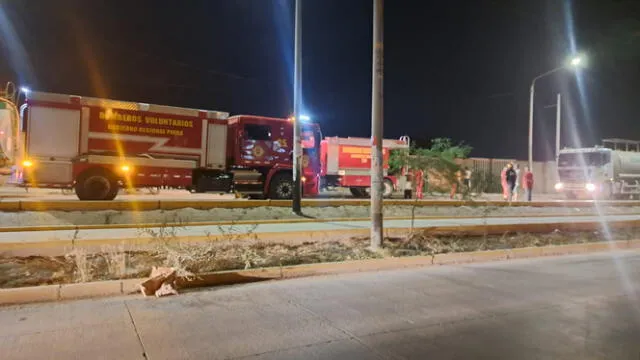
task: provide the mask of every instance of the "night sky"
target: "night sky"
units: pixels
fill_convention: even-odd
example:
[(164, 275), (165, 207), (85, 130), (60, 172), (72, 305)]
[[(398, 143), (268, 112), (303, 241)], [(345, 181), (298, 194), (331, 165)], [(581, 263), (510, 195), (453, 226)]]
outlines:
[[(471, 144), (474, 157), (527, 158), (528, 89), (533, 77), (562, 64), (573, 51), (586, 51), (589, 66), (578, 72), (563, 71), (538, 82), (536, 100), (535, 159), (552, 159), (555, 140), (555, 109), (544, 107), (554, 103), (557, 91), (565, 96), (563, 145), (594, 145), (603, 137), (640, 138), (640, 0), (492, 0), (456, 1), (386, 0), (385, 11), (385, 137), (392, 138), (407, 134), (416, 139), (448, 137)], [(291, 114), (293, 71), (293, 0), (19, 0), (0, 0), (0, 81), (14, 81), (38, 90), (225, 111), (235, 114), (253, 114), (282, 117)], [(372, 0), (303, 0), (303, 86), (305, 111), (321, 124), (325, 136), (370, 136)]]

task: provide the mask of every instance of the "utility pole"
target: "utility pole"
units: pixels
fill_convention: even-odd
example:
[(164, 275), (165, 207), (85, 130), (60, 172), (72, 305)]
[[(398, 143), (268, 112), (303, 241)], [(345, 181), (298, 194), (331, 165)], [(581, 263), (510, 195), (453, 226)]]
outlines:
[(293, 158), (293, 181), (292, 204), (292, 210), (294, 214), (302, 215), (301, 204), (302, 191), (301, 187), (302, 165), (301, 126), (301, 121), (300, 117), (302, 96), (302, 84), (301, 27), (301, 4), (302, 0), (296, 0), (295, 5), (295, 13), (294, 68), (294, 117), (293, 121), (294, 125)]
[(528, 139), (528, 166), (531, 172), (533, 169), (533, 149), (532, 151), (533, 145), (533, 125), (534, 107), (535, 85), (536, 77), (533, 81), (530, 87), (530, 93), (529, 116)]
[(371, 153), (372, 157), (371, 166), (371, 219), (372, 223), (371, 232), (371, 249), (377, 249), (382, 246), (383, 234), (383, 161), (382, 149), (383, 129), (383, 57), (384, 53), (383, 48), (383, 0), (373, 0), (374, 9), (373, 34), (372, 88), (372, 146)]
[(561, 132), (561, 95), (559, 92), (557, 95), (556, 116), (556, 153), (555, 151), (556, 158), (556, 162), (558, 159), (560, 148), (561, 138), (560, 140)]

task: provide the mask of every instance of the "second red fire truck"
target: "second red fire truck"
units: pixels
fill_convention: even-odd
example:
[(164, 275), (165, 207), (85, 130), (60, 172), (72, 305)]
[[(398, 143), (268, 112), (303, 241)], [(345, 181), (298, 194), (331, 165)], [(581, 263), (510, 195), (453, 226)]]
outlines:
[[(121, 188), (165, 187), (186, 189), (195, 192), (237, 192), (247, 196), (286, 199), (291, 197), (293, 188), (292, 174), (293, 120), (243, 115), (229, 117), (229, 113), (41, 92), (30, 92), (20, 110), (20, 121), (12, 136), (20, 145), (19, 163), (13, 180), (24, 186), (36, 187), (73, 188), (80, 200), (113, 200)], [(320, 157), (322, 135), (318, 123), (302, 122), (303, 169), (302, 186), (304, 196), (317, 196), (322, 175), (332, 178), (336, 169), (331, 156)], [(346, 173), (341, 179), (343, 186), (349, 186), (350, 176)], [(358, 188), (367, 188), (368, 180), (361, 178)], [(331, 146), (333, 138), (328, 138), (323, 144)], [(368, 163), (363, 152), (360, 165)], [(394, 188), (395, 179), (387, 178)]]
[[(327, 187), (343, 187), (348, 188), (354, 197), (362, 198), (367, 196), (371, 181), (370, 174), (371, 170), (371, 140), (367, 138), (352, 138), (326, 137), (321, 143), (321, 174), (322, 184)], [(383, 187), (383, 196), (390, 197), (397, 187), (397, 178), (389, 173), (389, 159), (392, 150), (402, 149), (409, 150), (409, 138), (405, 136), (397, 140), (383, 140), (383, 170), (384, 174)]]

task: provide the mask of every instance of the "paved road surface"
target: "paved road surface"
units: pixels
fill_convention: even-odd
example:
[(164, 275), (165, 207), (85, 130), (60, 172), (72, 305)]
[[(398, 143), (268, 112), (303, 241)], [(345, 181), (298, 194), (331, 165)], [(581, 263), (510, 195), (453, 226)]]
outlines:
[[(131, 201), (136, 200), (140, 201), (167, 200), (211, 200), (234, 199), (234, 195), (228, 194), (221, 195), (216, 193), (196, 194), (192, 194), (184, 190), (165, 189), (161, 190), (159, 194), (151, 194), (147, 189), (141, 189), (131, 195), (121, 191), (117, 198), (118, 201)], [(18, 200), (26, 201), (35, 200), (61, 200), (78, 201), (75, 193), (71, 192), (63, 194), (61, 190), (53, 189), (31, 189), (27, 192), (22, 188), (7, 186), (4, 187), (0, 186), (0, 197), (3, 201)], [(353, 198), (348, 189), (334, 191), (322, 192), (319, 198)], [(560, 200), (565, 199), (557, 194), (537, 194), (533, 200), (541, 201)], [(484, 194), (476, 199), (479, 200), (493, 200), (497, 201), (501, 200), (501, 194)], [(440, 196), (435, 196), (427, 195), (424, 200), (449, 200), (448, 194)], [(402, 193), (397, 193), (394, 198), (402, 199)]]
[(164, 299), (131, 297), (0, 308), (0, 352), (2, 359), (145, 359), (188, 359), (577, 359), (640, 359), (640, 253), (636, 252), (602, 254), (391, 271), (300, 279), (204, 290)]
[[(175, 229), (175, 236), (197, 236), (252, 233), (252, 234), (290, 232), (365, 229), (370, 229), (370, 221), (342, 221), (338, 222), (315, 222), (245, 225), (221, 225), (180, 227)], [(42, 242), (56, 240), (70, 241), (73, 239), (83, 241), (117, 239), (131, 239), (151, 233), (159, 233), (162, 229), (154, 228), (142, 233), (140, 229), (132, 228), (130, 229), (105, 229), (81, 230), (76, 233), (74, 230), (37, 231), (15, 233), (11, 232), (0, 233), (0, 243), (31, 242)], [(625, 220), (640, 220), (640, 213), (630, 215), (580, 216), (518, 217), (506, 217), (455, 219), (418, 219), (414, 221), (414, 227), (447, 226), (488, 225), (507, 224), (523, 224), (552, 223), (563, 222), (568, 223), (583, 222)], [(410, 228), (411, 220), (385, 220), (385, 228)]]

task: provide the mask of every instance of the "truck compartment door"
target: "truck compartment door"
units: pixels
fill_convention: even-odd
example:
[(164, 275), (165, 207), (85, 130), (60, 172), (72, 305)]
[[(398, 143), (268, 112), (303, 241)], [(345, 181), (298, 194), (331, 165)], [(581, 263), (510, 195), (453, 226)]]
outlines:
[(57, 108), (39, 107), (30, 107), (28, 133), (28, 152), (31, 157), (39, 157), (54, 158), (54, 160), (66, 159), (70, 159), (78, 155), (80, 122), (80, 110), (62, 109)]
[(35, 166), (31, 170), (29, 178), (30, 183), (35, 185), (56, 184), (70, 184), (73, 180), (73, 166), (71, 161), (53, 161), (39, 160)]
[(80, 110), (54, 108), (34, 106), (29, 109), (29, 124), (27, 129), (28, 147), (28, 156), (34, 162), (30, 181), (40, 184), (67, 184), (72, 182), (72, 158), (78, 155), (80, 124), (81, 119)]
[(219, 124), (209, 123), (208, 126), (207, 149), (206, 156), (206, 167), (209, 168), (221, 169), (225, 168), (226, 162), (227, 138), (227, 124)]

